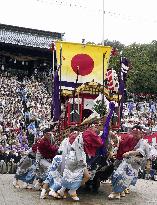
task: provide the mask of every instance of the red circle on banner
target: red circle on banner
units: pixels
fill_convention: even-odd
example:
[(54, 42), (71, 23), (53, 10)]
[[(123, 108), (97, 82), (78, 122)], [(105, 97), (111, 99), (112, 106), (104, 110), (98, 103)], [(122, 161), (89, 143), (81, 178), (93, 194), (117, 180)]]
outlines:
[(77, 74), (77, 71), (79, 75), (83, 76), (87, 75), (91, 73), (94, 67), (94, 61), (89, 55), (85, 54), (78, 54), (74, 56), (71, 61), (71, 66), (74, 72)]

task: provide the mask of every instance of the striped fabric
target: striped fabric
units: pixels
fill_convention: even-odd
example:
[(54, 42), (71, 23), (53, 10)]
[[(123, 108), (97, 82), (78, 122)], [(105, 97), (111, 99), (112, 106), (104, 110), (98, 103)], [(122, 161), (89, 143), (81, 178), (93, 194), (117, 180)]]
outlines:
[(121, 58), (121, 74), (124, 74), (125, 73), (126, 75), (129, 69), (129, 63), (127, 59), (128, 58), (122, 57)]
[(108, 70), (106, 74), (107, 86), (108, 90), (117, 91), (118, 91), (119, 84), (117, 75), (115, 70), (111, 69), (109, 70)]
[(108, 89), (110, 90), (114, 90), (113, 82), (112, 69), (110, 70), (108, 70), (106, 74), (107, 86)]

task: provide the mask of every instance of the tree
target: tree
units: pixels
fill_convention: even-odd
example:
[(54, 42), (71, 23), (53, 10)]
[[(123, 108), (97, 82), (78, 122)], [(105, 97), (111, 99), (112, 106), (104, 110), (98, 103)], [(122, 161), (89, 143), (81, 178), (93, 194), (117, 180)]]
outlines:
[(150, 43), (152, 44), (141, 44), (143, 45), (137, 44), (133, 44), (129, 46), (124, 49), (124, 54), (131, 62), (131, 69), (129, 72), (127, 83), (127, 87), (129, 92), (136, 93), (145, 93), (156, 94), (157, 92), (157, 87), (156, 83), (157, 75), (157, 62), (155, 56), (156, 58), (157, 48), (157, 43), (155, 42)]
[(105, 116), (106, 112), (107, 114), (107, 109), (106, 104), (101, 101), (102, 100), (97, 100), (93, 107), (93, 111), (95, 111), (99, 114), (101, 115), (99, 116)]

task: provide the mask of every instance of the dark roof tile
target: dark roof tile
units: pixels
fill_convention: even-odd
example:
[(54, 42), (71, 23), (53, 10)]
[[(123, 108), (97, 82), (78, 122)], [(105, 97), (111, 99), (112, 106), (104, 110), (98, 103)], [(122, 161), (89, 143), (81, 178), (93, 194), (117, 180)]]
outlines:
[(46, 49), (45, 48), (49, 49), (50, 48), (53, 41), (57, 39), (57, 40), (61, 40), (62, 34), (63, 33), (52, 32), (44, 31), (33, 29), (25, 28), (21, 27), (13, 26), (2, 24), (0, 24), (0, 42), (19, 45), (30, 47), (42, 48)]

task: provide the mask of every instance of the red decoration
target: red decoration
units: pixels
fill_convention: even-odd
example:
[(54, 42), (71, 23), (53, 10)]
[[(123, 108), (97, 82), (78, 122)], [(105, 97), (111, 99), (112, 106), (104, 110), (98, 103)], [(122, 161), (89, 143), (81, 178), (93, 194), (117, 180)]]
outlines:
[(116, 48), (113, 48), (111, 52), (112, 57), (113, 56), (117, 56), (118, 54), (118, 52)]
[(79, 75), (84, 76), (89, 75), (92, 71), (94, 67), (94, 62), (93, 60), (89, 55), (85, 54), (78, 54), (74, 56), (71, 61), (71, 66), (73, 70), (76, 74), (78, 73)]

